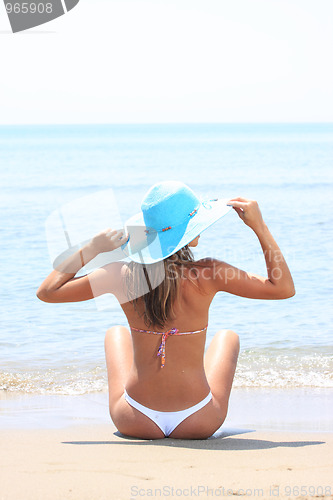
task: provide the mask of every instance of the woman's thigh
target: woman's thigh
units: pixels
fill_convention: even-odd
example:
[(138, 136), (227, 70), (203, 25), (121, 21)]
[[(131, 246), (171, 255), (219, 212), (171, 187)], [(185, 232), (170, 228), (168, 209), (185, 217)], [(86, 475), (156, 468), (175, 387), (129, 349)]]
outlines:
[(123, 326), (115, 326), (108, 329), (105, 338), (105, 353), (108, 377), (109, 399), (110, 408), (112, 408), (120, 399), (124, 392), (124, 388), (128, 378), (133, 361), (133, 350), (131, 336), (129, 330)]
[(212, 340), (205, 354), (204, 363), (206, 376), (213, 396), (213, 401), (220, 412), (224, 420), (227, 414), (229, 399), (237, 363), (239, 351), (239, 337), (233, 330), (219, 330)]

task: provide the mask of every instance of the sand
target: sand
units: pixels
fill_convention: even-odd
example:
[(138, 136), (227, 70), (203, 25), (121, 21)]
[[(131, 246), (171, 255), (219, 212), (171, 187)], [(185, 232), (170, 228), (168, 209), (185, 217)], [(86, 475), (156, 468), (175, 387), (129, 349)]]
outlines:
[(225, 428), (208, 440), (190, 441), (169, 439), (150, 441), (126, 438), (120, 435), (111, 424), (77, 426), (54, 429), (0, 429), (1, 444), (0, 461), (0, 500), (105, 500), (157, 498), (261, 498), (265, 499), (280, 498), (300, 499), (333, 498), (333, 433), (266, 432)]
[(169, 439), (148, 441), (125, 438), (118, 433), (109, 418), (107, 394), (89, 394), (78, 396), (11, 394), (3, 391), (0, 395), (0, 500), (87, 500), (207, 498), (259, 498), (263, 499), (284, 498), (295, 500), (320, 498), (333, 499), (333, 428), (332, 424), (333, 390), (247, 390), (235, 389), (232, 394), (228, 417), (221, 429), (210, 440), (188, 441)]

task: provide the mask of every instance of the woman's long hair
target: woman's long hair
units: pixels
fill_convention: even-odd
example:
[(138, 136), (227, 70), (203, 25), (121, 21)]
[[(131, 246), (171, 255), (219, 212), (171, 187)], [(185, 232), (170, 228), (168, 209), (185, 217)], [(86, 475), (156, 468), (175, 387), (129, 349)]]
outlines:
[[(152, 264), (147, 265), (134, 262), (129, 263), (126, 273), (126, 283), (127, 295), (137, 312), (140, 304), (144, 321), (147, 326), (154, 325), (163, 328), (167, 320), (175, 316), (174, 309), (175, 302), (179, 299), (181, 280), (185, 277), (194, 285), (198, 287), (197, 279), (198, 273), (194, 263), (194, 258), (191, 249), (187, 245), (179, 251), (162, 261)], [(185, 276), (184, 269), (188, 269)]]

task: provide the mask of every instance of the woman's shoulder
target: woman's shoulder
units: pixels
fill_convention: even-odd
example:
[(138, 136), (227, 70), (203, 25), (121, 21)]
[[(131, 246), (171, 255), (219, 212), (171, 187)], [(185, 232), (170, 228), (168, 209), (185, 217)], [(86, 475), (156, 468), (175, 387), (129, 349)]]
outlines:
[(211, 287), (210, 283), (214, 280), (216, 266), (217, 266), (219, 261), (211, 257), (205, 257), (200, 259), (193, 262), (193, 272), (189, 273), (191, 277), (196, 276), (196, 277), (203, 288), (207, 288), (209, 292)]
[(214, 282), (218, 279), (224, 274), (227, 264), (219, 259), (210, 257), (206, 257), (196, 261), (195, 267), (199, 275), (203, 277), (206, 282), (208, 280)]
[(209, 257), (204, 257), (194, 262), (194, 263), (198, 268), (198, 269), (202, 268), (212, 270), (217, 266), (221, 265), (224, 263), (223, 262), (215, 258)]
[(217, 259), (215, 259), (211, 257), (206, 257), (202, 258), (194, 262), (196, 263), (205, 265), (209, 266)]

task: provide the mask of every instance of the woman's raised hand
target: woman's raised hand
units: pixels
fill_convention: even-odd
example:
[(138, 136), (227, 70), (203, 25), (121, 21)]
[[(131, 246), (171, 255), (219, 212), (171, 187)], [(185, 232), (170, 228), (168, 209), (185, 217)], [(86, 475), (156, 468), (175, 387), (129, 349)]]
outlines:
[(232, 199), (228, 201), (228, 205), (232, 206), (244, 223), (255, 231), (262, 229), (264, 225), (264, 223), (260, 209), (258, 205), (257, 201), (239, 197)]
[(107, 229), (98, 234), (94, 237), (92, 239), (90, 244), (98, 255), (100, 253), (112, 251), (118, 248), (122, 245), (126, 243), (128, 236), (125, 236), (123, 230), (112, 230), (111, 228), (107, 228)]

